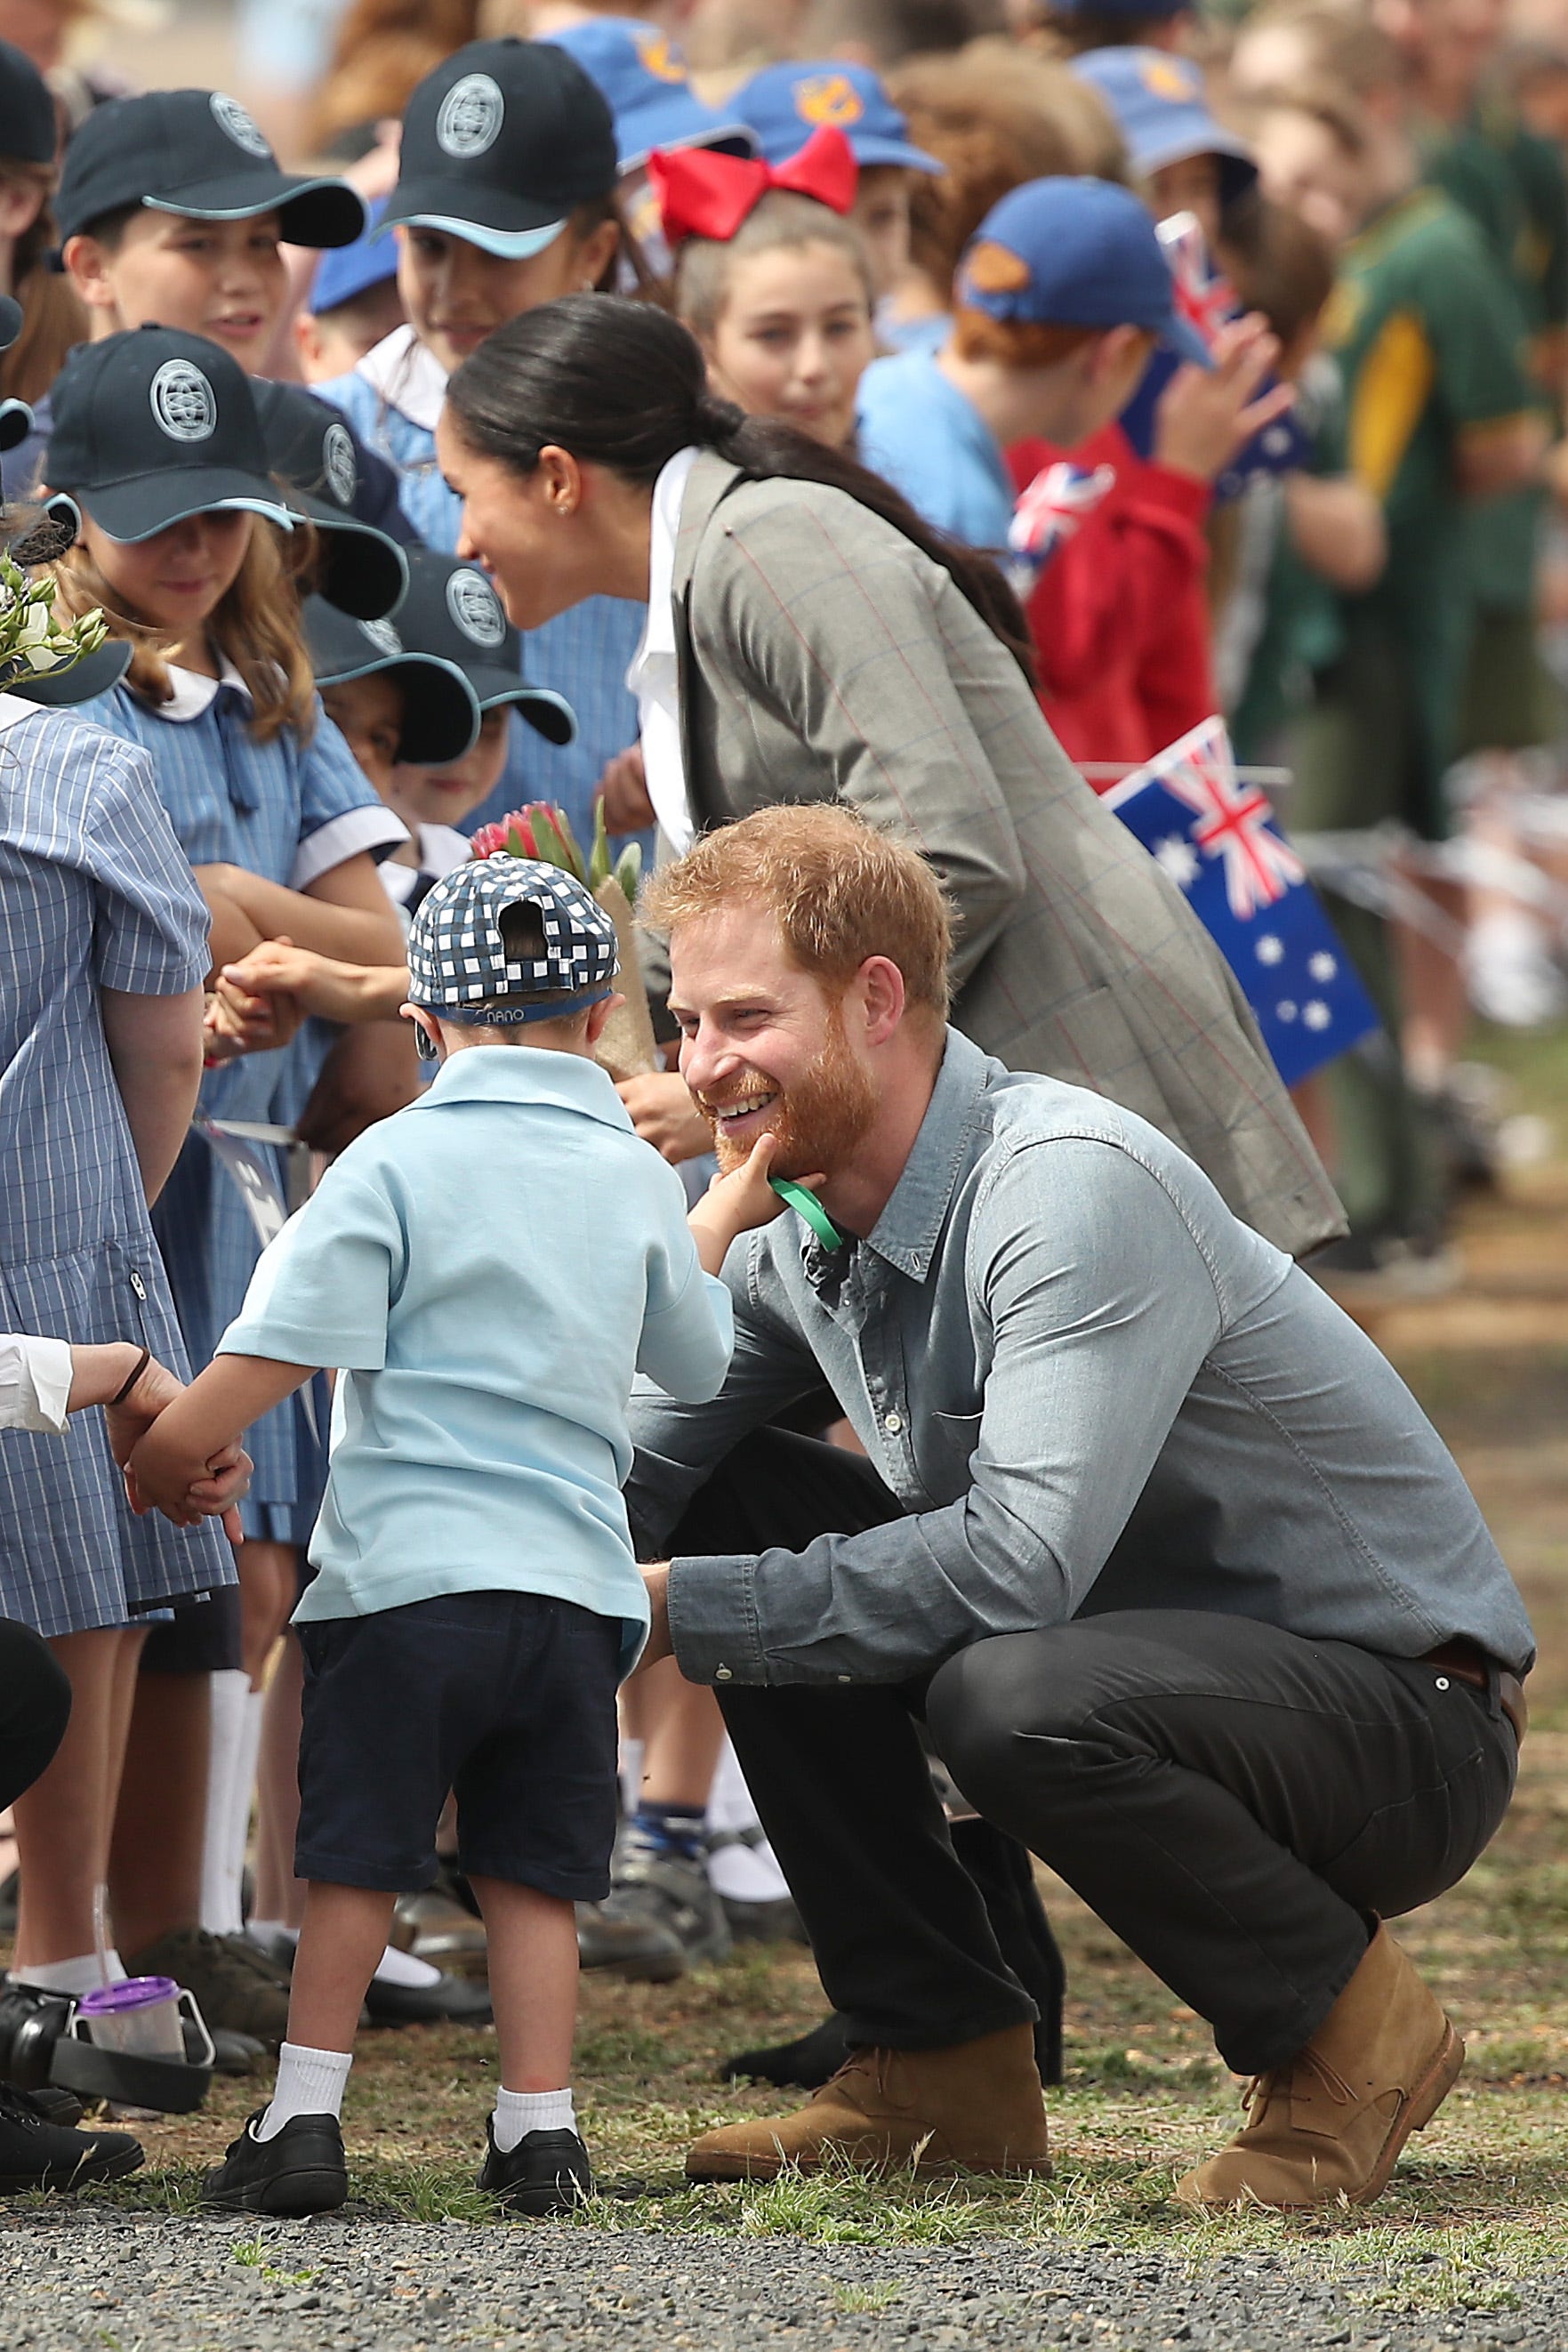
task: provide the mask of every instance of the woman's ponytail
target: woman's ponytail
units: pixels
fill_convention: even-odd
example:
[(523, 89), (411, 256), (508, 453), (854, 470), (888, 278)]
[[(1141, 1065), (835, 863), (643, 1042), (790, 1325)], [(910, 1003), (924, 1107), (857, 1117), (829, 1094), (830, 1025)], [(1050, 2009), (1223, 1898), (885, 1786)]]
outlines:
[(755, 417), (710, 391), (701, 348), (684, 325), (647, 303), (590, 293), (565, 297), (525, 312), (490, 335), (450, 379), (448, 409), (465, 445), (526, 476), (535, 471), (543, 447), (555, 446), (648, 488), (672, 457), (692, 445), (711, 449), (751, 478), (800, 480), (838, 489), (880, 517), (946, 571), (1034, 686), (1033, 650), (1020, 605), (997, 566), (929, 526), (892, 486), (852, 458), (776, 420)]

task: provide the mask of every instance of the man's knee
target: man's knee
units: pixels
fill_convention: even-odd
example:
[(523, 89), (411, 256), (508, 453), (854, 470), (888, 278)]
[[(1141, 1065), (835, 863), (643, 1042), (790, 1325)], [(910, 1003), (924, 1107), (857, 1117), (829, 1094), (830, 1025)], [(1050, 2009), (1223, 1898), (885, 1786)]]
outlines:
[(0, 1620), (0, 1808), (10, 1803), (39, 1777), (51, 1760), (64, 1735), (71, 1709), (70, 1681), (42, 1638), (27, 1627)]
[(926, 1701), (927, 1723), (937, 1751), (962, 1793), (987, 1817), (1005, 1822), (1009, 1795), (1019, 1779), (1020, 1740), (1029, 1739), (1029, 1776), (1032, 1784), (1072, 1768), (1072, 1721), (1082, 1711), (1061, 1688), (1051, 1669), (1050, 1633), (997, 1636), (960, 1651), (941, 1668), (929, 1685)]

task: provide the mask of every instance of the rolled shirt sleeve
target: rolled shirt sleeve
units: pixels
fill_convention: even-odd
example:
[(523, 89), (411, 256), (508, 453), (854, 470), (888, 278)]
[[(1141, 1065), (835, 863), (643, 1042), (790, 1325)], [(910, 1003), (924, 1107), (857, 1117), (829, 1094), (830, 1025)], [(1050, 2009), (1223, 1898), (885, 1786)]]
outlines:
[(1018, 1148), (1002, 1161), (970, 1226), (967, 1287), (989, 1349), (969, 1488), (954, 1502), (852, 1535), (824, 1534), (802, 1550), (674, 1560), (668, 1594), (673, 1643), (684, 1675), (699, 1684), (886, 1683), (908, 1679), (978, 1639), (1063, 1622), (1079, 1611), (1128, 1519), (1223, 1319), (1214, 1279), (1199, 1243), (1159, 1180), (1125, 1150), (1087, 1139)]
[(315, 732), (300, 761), (300, 832), (288, 887), (302, 892), (323, 875), (362, 851), (379, 860), (409, 838), (405, 825), (373, 793), (335, 723), (319, 709)]
[(70, 1345), (57, 1339), (16, 1334), (0, 1334), (0, 1429), (63, 1434), (73, 1373)]

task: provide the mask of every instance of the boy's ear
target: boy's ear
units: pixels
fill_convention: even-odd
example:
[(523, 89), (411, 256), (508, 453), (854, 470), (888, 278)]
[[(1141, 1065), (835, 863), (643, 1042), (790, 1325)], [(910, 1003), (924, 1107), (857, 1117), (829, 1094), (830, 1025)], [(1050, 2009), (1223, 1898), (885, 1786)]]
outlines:
[(617, 992), (590, 1008), (586, 1025), (586, 1041), (591, 1049), (597, 1046), (612, 1013), (627, 1002), (622, 994)]
[(110, 311), (117, 310), (117, 301), (109, 279), (109, 253), (98, 239), (85, 233), (68, 238), (62, 249), (62, 257), (78, 299), (90, 310)]

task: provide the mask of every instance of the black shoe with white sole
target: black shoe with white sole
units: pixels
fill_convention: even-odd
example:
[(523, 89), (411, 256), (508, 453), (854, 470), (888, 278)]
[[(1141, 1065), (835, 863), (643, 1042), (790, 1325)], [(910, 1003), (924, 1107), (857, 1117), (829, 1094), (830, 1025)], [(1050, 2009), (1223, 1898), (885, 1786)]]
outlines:
[(91, 2183), (117, 2179), (137, 2169), (144, 2160), (140, 2142), (126, 2133), (73, 2129), (51, 2119), (47, 2105), (0, 2083), (0, 2194), (47, 2189), (70, 2190)]
[(502, 2153), (495, 2146), (493, 2118), (487, 2124), (487, 2157), (476, 2184), (518, 2214), (538, 2217), (569, 2213), (595, 2193), (594, 2177), (584, 2144), (576, 2132), (563, 2130), (536, 2131), (525, 2135), (511, 2150)]
[(202, 2201), (211, 2208), (298, 2218), (338, 2209), (345, 2203), (349, 2193), (346, 2162), (339, 2119), (329, 2115), (300, 2116), (291, 2118), (275, 2136), (262, 2141), (256, 2130), (267, 2110), (264, 2108), (250, 2116), (240, 2136), (228, 2147), (224, 2163), (204, 2176)]

